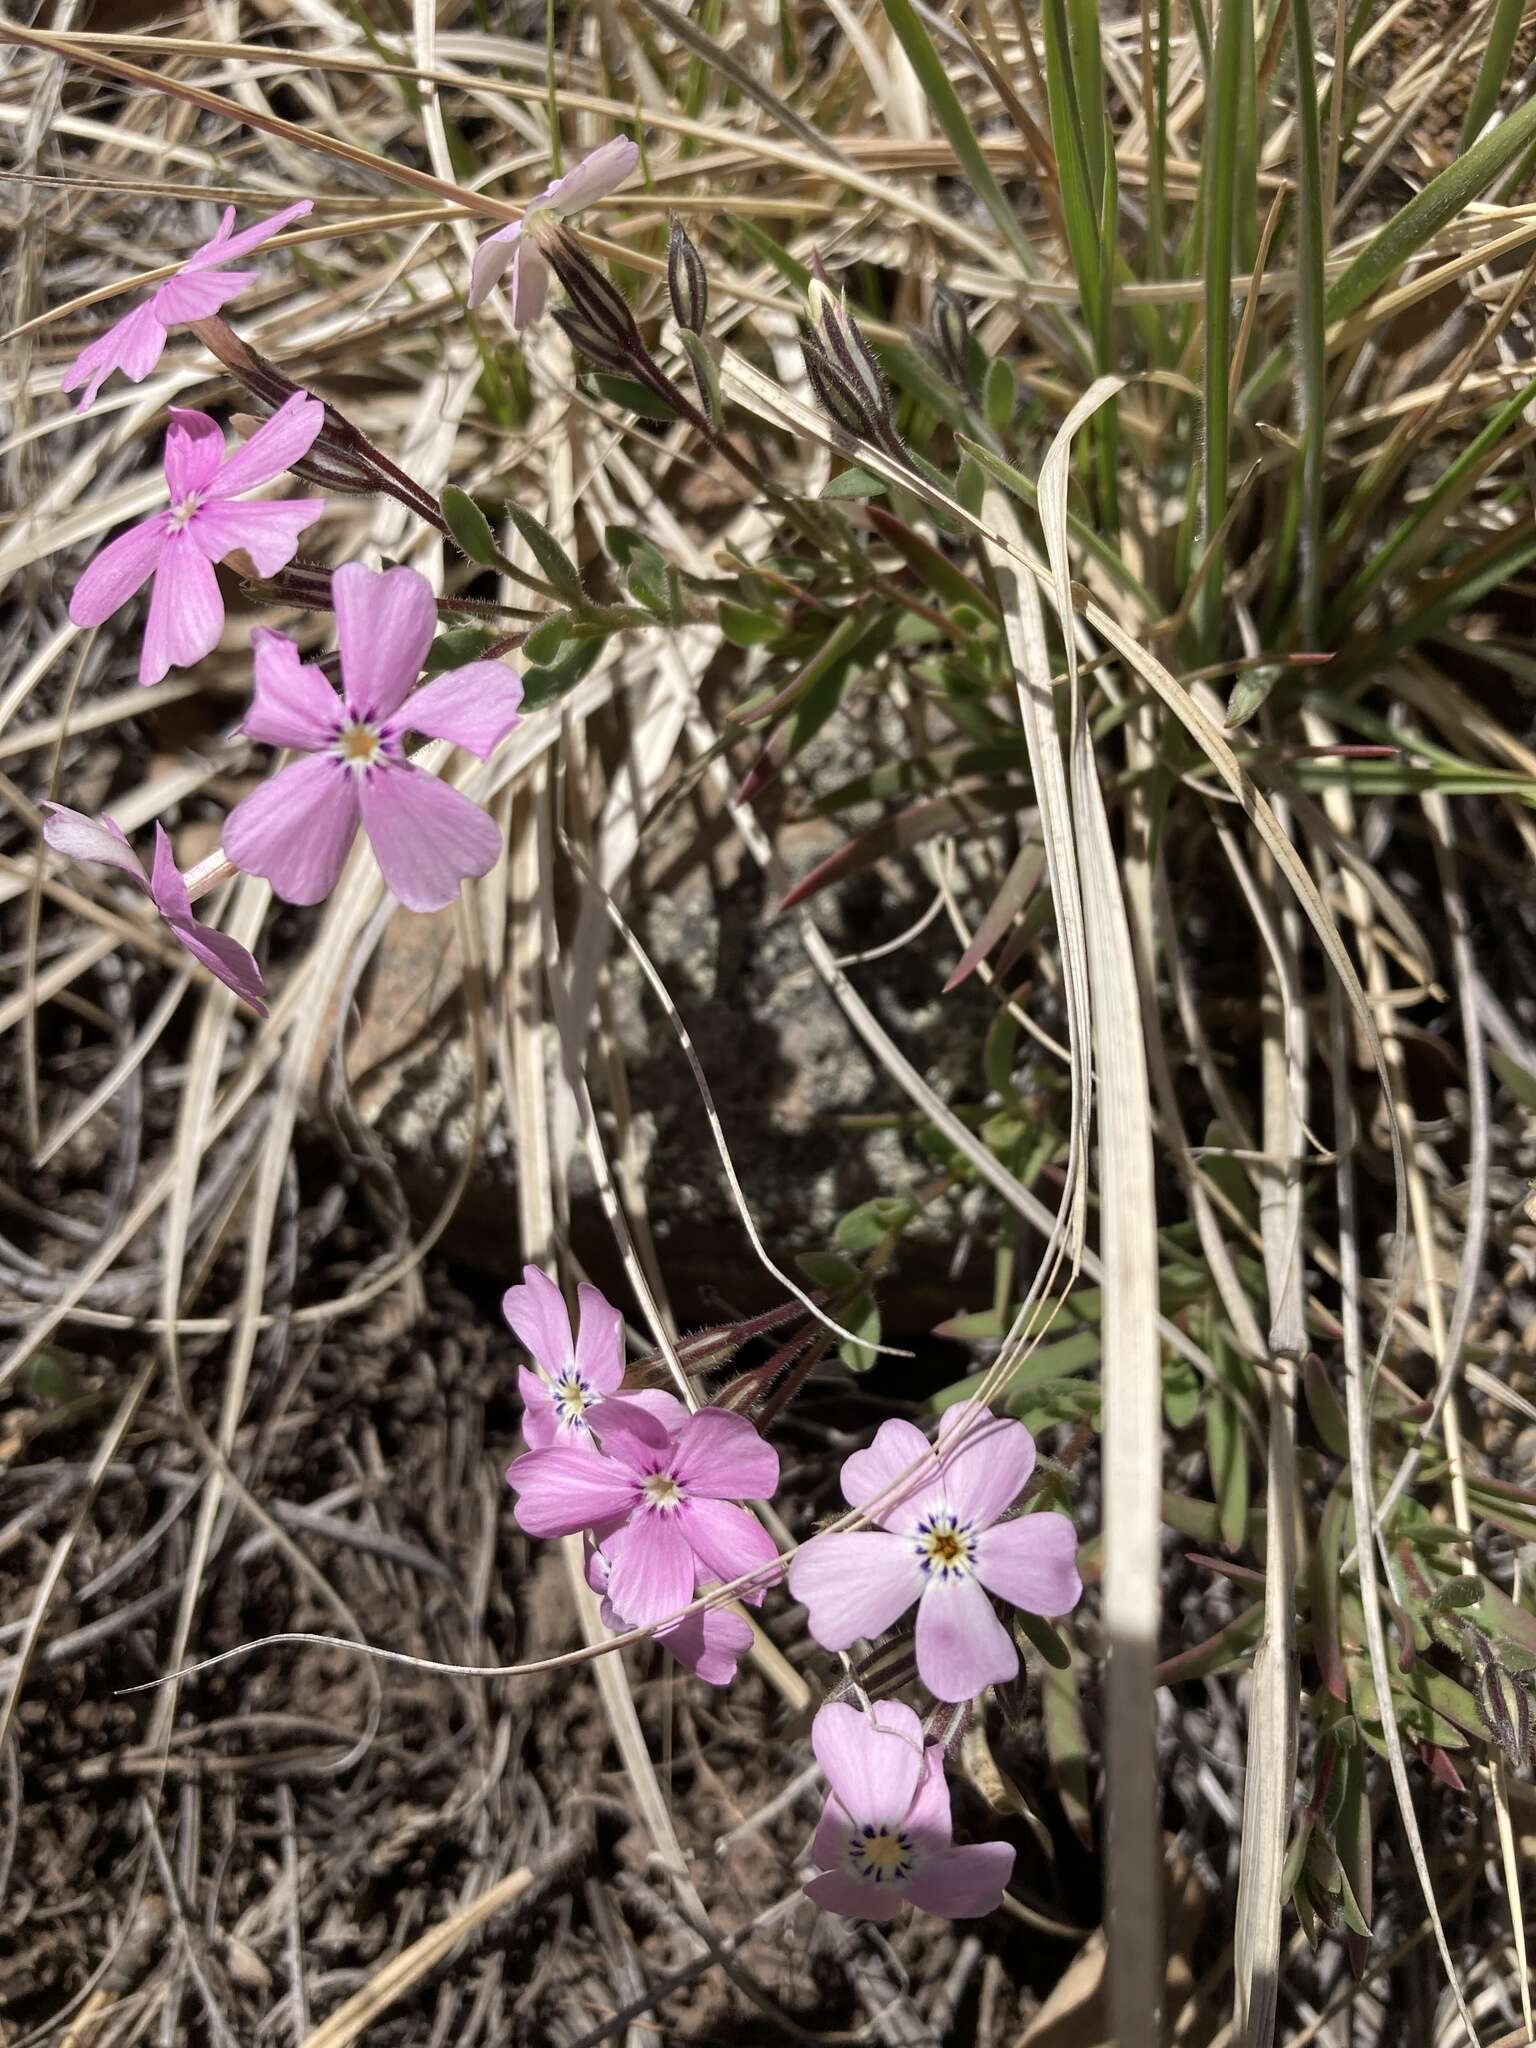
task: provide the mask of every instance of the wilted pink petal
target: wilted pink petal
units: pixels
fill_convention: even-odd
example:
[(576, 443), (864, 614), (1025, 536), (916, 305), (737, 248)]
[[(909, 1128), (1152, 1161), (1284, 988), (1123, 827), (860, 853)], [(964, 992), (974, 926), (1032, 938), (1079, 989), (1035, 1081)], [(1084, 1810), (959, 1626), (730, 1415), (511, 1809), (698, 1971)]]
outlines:
[(333, 755), (317, 754), (288, 766), (244, 798), (228, 816), (223, 833), (224, 852), (237, 868), (268, 880), (282, 900), (300, 905), (321, 901), (335, 888), (356, 833), (360, 814), (353, 779)]
[(331, 581), (344, 694), (353, 716), (367, 723), (386, 719), (396, 712), (416, 680), (436, 629), (437, 611), (430, 585), (419, 573), (404, 566), (377, 573), (352, 562), (337, 569)]
[(492, 819), (463, 793), (406, 763), (386, 764), (363, 776), (357, 789), (362, 818), (386, 885), (404, 907), (421, 912), (442, 909), (455, 899), (464, 880), (486, 874), (501, 854), (501, 834)]
[(50, 815), (44, 825), (44, 839), (57, 852), (118, 869), (151, 898), (166, 925), (181, 945), (258, 1014), (266, 1015), (262, 977), (252, 955), (239, 942), (195, 921), (183, 876), (176, 868), (170, 841), (163, 827), (157, 824), (152, 873), (149, 877), (118, 827), (108, 817), (95, 821), (57, 804), (47, 804)]
[(161, 680), (171, 667), (190, 667), (215, 649), (224, 623), (223, 603), (212, 566), (186, 530), (167, 534), (156, 571), (139, 663), (139, 682), (147, 685)]
[(522, 232), (536, 214), (546, 212), (565, 217), (616, 189), (631, 173), (640, 159), (638, 145), (628, 138), (618, 137), (598, 147), (528, 201), (522, 219), (494, 232), (480, 243), (472, 262), (468, 302), (472, 309), (483, 303), (511, 265), (512, 277), (506, 288), (513, 327), (520, 331), (540, 316), (547, 299), (549, 268), (533, 239)]
[(258, 274), (254, 271), (209, 271), (192, 275), (185, 270), (159, 288), (150, 306), (163, 328), (187, 324), (210, 317), (254, 282)]
[(215, 421), (208, 415), (196, 410), (172, 407), (163, 452), (164, 471), (173, 509), (193, 493), (206, 490), (212, 483), (223, 459), (223, 437)]
[(44, 802), (42, 808), (49, 814), (43, 825), (43, 839), (55, 851), (67, 857), (113, 867), (124, 873), (146, 892), (148, 884), (142, 864), (119, 827), (105, 814), (97, 820), (55, 802)]
[(523, 693), (522, 680), (502, 662), (478, 661), (428, 681), (411, 694), (400, 715), (409, 729), (428, 737), (442, 738), (484, 759), (518, 722)]
[(162, 512), (125, 532), (98, 552), (77, 581), (70, 601), (69, 615), (74, 624), (83, 628), (100, 625), (134, 595), (154, 572), (170, 531), (170, 516)]
[(324, 425), (325, 405), (302, 392), (295, 392), (224, 459), (213, 487), (220, 499), (236, 497), (275, 479), (305, 457)]
[(1028, 1612), (1052, 1618), (1070, 1612), (1081, 1598), (1082, 1584), (1076, 1565), (1077, 1533), (1069, 1517), (1047, 1510), (988, 1528), (977, 1547), (976, 1576), (991, 1593)]
[(261, 626), (252, 630), (254, 697), (240, 728), (248, 738), (265, 744), (311, 751), (329, 746), (344, 720), (341, 699), (318, 668), (302, 662), (296, 645), (283, 635)]

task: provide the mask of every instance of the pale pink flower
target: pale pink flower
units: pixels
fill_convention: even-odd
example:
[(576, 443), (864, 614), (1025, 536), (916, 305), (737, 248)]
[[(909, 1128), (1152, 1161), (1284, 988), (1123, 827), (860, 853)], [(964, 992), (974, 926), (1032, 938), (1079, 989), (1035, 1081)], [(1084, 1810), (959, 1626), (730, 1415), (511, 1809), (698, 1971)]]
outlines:
[(588, 1419), (590, 1410), (605, 1403), (611, 1416), (614, 1400), (640, 1405), (674, 1430), (687, 1414), (679, 1400), (662, 1390), (638, 1389), (619, 1394), (625, 1368), (622, 1315), (595, 1286), (584, 1282), (578, 1285), (578, 1325), (574, 1337), (563, 1293), (538, 1267), (526, 1265), (523, 1283), (507, 1289), (501, 1304), (506, 1321), (532, 1358), (533, 1367), (518, 1367), (519, 1390), (524, 1401), (523, 1437), (530, 1450), (591, 1445), (597, 1421)]
[[(631, 1627), (661, 1623), (691, 1604), (697, 1585), (730, 1581), (778, 1563), (776, 1546), (758, 1521), (738, 1501), (770, 1498), (778, 1483), (779, 1458), (747, 1418), (708, 1406), (671, 1427), (627, 1398), (605, 1402), (593, 1418), (603, 1449), (555, 1447), (527, 1452), (512, 1462), (505, 1477), (518, 1496), (514, 1517), (531, 1537), (555, 1537), (590, 1530), (609, 1567), (608, 1596), (614, 1609)], [(762, 1586), (743, 1597), (761, 1599)]]
[(953, 1846), (950, 1801), (940, 1746), (925, 1743), (917, 1714), (901, 1703), (881, 1700), (868, 1715), (848, 1704), (830, 1702), (819, 1709), (812, 1724), (811, 1745), (831, 1792), (814, 1835), (811, 1854), (822, 1872), (804, 1886), (816, 1904), (844, 1916), (883, 1922), (895, 1918), (905, 1903), (951, 1920), (981, 1917), (999, 1907), (1016, 1856), (1012, 1845), (997, 1841), (957, 1848)]
[(172, 667), (191, 667), (215, 648), (224, 624), (224, 607), (213, 564), (243, 548), (262, 577), (272, 575), (294, 558), (299, 536), (324, 510), (323, 498), (236, 502), (245, 493), (274, 479), (304, 457), (324, 423), (324, 405), (298, 392), (228, 456), (216, 421), (199, 411), (172, 408), (164, 449), (164, 468), (171, 506), (114, 539), (94, 557), (76, 584), (69, 606), (70, 619), (80, 628), (98, 626), (155, 578), (138, 669), (141, 684), (157, 683)]
[(547, 296), (550, 269), (533, 236), (524, 233), (536, 215), (542, 212), (563, 218), (613, 191), (632, 173), (640, 157), (637, 144), (621, 136), (601, 145), (528, 202), (523, 216), (480, 242), (472, 264), (468, 303), (473, 309), (483, 303), (511, 265), (511, 276), (505, 287), (514, 328), (521, 330), (539, 318)]
[(945, 1412), (934, 1445), (911, 1423), (893, 1419), (882, 1424), (870, 1446), (845, 1460), (840, 1483), (850, 1507), (871, 1506), (875, 1529), (825, 1533), (802, 1546), (789, 1566), (788, 1589), (807, 1606), (811, 1632), (822, 1646), (836, 1652), (889, 1629), (917, 1603), (916, 1656), (921, 1681), (937, 1699), (957, 1703), (1017, 1674), (1018, 1649), (987, 1598), (989, 1593), (1036, 1615), (1059, 1616), (1074, 1607), (1083, 1590), (1075, 1564), (1076, 1535), (1068, 1516), (1048, 1511), (1000, 1521), (1031, 1477), (1035, 1460), (1034, 1439), (1020, 1422), (994, 1417), (981, 1403), (963, 1401)]
[(452, 903), (464, 878), (486, 874), (500, 854), (501, 834), (486, 813), (466, 795), (408, 761), (403, 742), (406, 731), (446, 739), (484, 759), (518, 721), (522, 681), (501, 661), (479, 661), (440, 675), (413, 690), (437, 626), (436, 604), (427, 579), (406, 566), (375, 573), (356, 563), (338, 567), (330, 581), (340, 657), (340, 694), (317, 667), (304, 664), (291, 640), (263, 628), (253, 632), (255, 696), (242, 728), (255, 741), (296, 750), (307, 757), (282, 769), (238, 804), (225, 825), (224, 849), (235, 866), (268, 879), (279, 896), (296, 905), (318, 902), (334, 888), (361, 823), (390, 890), (407, 909), (430, 912)]
[[(653, 1638), (680, 1663), (711, 1686), (727, 1686), (733, 1681), (740, 1658), (750, 1649), (753, 1640), (751, 1627), (742, 1616), (723, 1607), (702, 1609), (656, 1629)], [(632, 1625), (617, 1612), (606, 1593), (612, 1568), (608, 1559), (589, 1542), (587, 1557), (587, 1578), (594, 1591), (604, 1595), (600, 1611), (604, 1626), (617, 1633), (626, 1632)]]
[(221, 267), (251, 251), (293, 221), (310, 213), (313, 202), (305, 199), (237, 233), (233, 233), (234, 207), (227, 207), (216, 235), (187, 258), (174, 276), (162, 283), (149, 299), (118, 320), (80, 353), (61, 378), (60, 389), (68, 393), (82, 384), (87, 385), (76, 410), (88, 408), (111, 371), (119, 369), (133, 382), (143, 381), (158, 363), (171, 327), (210, 317), (257, 278), (255, 270), (229, 271)]
[(150, 899), (179, 943), (258, 1014), (267, 1015), (261, 973), (250, 953), (233, 938), (199, 923), (194, 917), (185, 881), (176, 867), (170, 841), (163, 827), (157, 824), (153, 866), (149, 876), (117, 824), (108, 816), (95, 820), (57, 803), (44, 803), (49, 814), (42, 831), (48, 846), (68, 857), (108, 866), (121, 872)]

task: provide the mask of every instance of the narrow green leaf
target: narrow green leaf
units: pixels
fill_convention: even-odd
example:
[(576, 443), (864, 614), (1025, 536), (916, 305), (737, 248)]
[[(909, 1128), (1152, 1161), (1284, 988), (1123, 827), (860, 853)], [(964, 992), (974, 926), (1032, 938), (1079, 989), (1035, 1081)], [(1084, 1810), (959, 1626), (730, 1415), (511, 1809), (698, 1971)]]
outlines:
[(444, 489), (440, 502), (443, 514), (455, 542), (468, 559), (482, 566), (495, 568), (501, 560), (488, 518), (473, 499), (459, 487), (451, 485)]
[(1465, 154), (1477, 139), (1498, 102), (1524, 12), (1524, 0), (1498, 0), (1477, 76), (1467, 105), (1460, 133), (1458, 149)]
[(541, 572), (552, 586), (571, 602), (579, 604), (584, 601), (584, 591), (579, 573), (564, 549), (546, 527), (518, 504), (509, 501), (508, 515), (533, 554)]

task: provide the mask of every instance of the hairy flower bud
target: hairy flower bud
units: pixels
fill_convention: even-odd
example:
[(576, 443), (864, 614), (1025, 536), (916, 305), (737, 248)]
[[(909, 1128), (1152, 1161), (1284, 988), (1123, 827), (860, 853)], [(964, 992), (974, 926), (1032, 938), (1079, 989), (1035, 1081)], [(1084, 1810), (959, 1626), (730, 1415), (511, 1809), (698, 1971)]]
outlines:
[(819, 278), (813, 278), (809, 291), (809, 303), (825, 353), (858, 396), (859, 409), (868, 417), (890, 427), (890, 403), (885, 381), (868, 343), (847, 309), (846, 296), (835, 296)]
[(871, 418), (864, 405), (861, 394), (836, 363), (831, 360), (811, 329), (802, 327), (800, 339), (806, 373), (819, 403), (834, 423), (857, 439), (878, 440), (878, 422)]
[(566, 334), (574, 349), (602, 369), (619, 374), (631, 374), (634, 360), (625, 348), (614, 343), (610, 336), (587, 321), (572, 307), (555, 308), (552, 317)]
[(627, 301), (569, 233), (549, 214), (540, 212), (530, 217), (527, 230), (559, 279), (585, 331), (604, 340), (611, 355), (622, 354), (627, 361), (635, 355), (645, 356), (645, 346)]
[(938, 285), (935, 291), (930, 317), (930, 334), (933, 348), (947, 375), (962, 390), (972, 392), (969, 364), (969, 328), (963, 304), (956, 294), (946, 286)]
[(1479, 1705), (1490, 1732), (1513, 1768), (1519, 1768), (1531, 1753), (1532, 1723), (1529, 1697), (1525, 1690), (1499, 1661), (1490, 1643), (1478, 1631), (1469, 1630), (1479, 1667), (1477, 1693)]
[(701, 257), (677, 216), (671, 217), (667, 267), (668, 290), (674, 317), (679, 328), (701, 334), (706, 326), (708, 307), (708, 280)]

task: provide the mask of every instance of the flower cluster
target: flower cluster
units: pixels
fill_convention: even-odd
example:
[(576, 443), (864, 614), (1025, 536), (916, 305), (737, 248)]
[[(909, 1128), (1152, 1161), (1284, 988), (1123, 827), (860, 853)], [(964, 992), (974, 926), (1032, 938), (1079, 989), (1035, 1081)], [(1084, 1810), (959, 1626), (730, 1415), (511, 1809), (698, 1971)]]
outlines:
[[(230, 813), (220, 855), (197, 877), (196, 894), (236, 869), (265, 878), (284, 901), (312, 905), (334, 889), (361, 825), (387, 886), (405, 908), (429, 912), (449, 905), (464, 880), (486, 874), (500, 854), (500, 832), (482, 809), (406, 754), (406, 733), (450, 743), (485, 759), (518, 721), (523, 685), (501, 659), (477, 659), (419, 684), (437, 626), (439, 603), (426, 579), (408, 567), (375, 572), (353, 562), (333, 570), (296, 560), (301, 537), (324, 516), (326, 498), (252, 496), (287, 474), (306, 476), (330, 489), (385, 491), (446, 534), (451, 529), (436, 500), (330, 406), (294, 385), (228, 329), (220, 311), (257, 279), (256, 270), (231, 267), (313, 208), (307, 199), (237, 232), (228, 207), (217, 232), (152, 293), (86, 347), (64, 373), (60, 387), (90, 407), (113, 372), (142, 383), (160, 361), (171, 329), (189, 326), (248, 389), (266, 416), (232, 450), (208, 413), (173, 406), (163, 447), (166, 505), (103, 546), (78, 579), (68, 609), (75, 626), (94, 629), (152, 585), (137, 672), (145, 686), (202, 661), (219, 645), (227, 620), (216, 567), (223, 562), (301, 605), (335, 611), (337, 654), (308, 664), (290, 639), (260, 627), (252, 633), (254, 697), (242, 727), (248, 739), (300, 754)], [(148, 896), (176, 941), (253, 1008), (264, 1014), (262, 974), (244, 946), (199, 924), (161, 831), (149, 876), (115, 824), (52, 805), (44, 837), (58, 853), (117, 869)], [(522, 328), (542, 312), (549, 274), (527, 224), (566, 215), (613, 189), (636, 167), (638, 146), (621, 138), (596, 150), (529, 202), (521, 220), (487, 239), (475, 259), (469, 299), (479, 305), (509, 266), (513, 324)]]
[[(558, 1288), (533, 1266), (503, 1300), (504, 1315), (532, 1361), (518, 1371), (528, 1449), (507, 1468), (518, 1524), (530, 1537), (585, 1535), (588, 1583), (602, 1596), (602, 1621), (611, 1629), (649, 1628), (679, 1662), (713, 1685), (729, 1684), (754, 1637), (739, 1611), (698, 1601), (723, 1584), (758, 1606), (781, 1569), (775, 1544), (744, 1502), (771, 1500), (779, 1479), (778, 1456), (745, 1416), (713, 1406), (692, 1413), (665, 1391), (626, 1388), (622, 1319), (595, 1287), (581, 1285), (575, 1331)], [(918, 1675), (938, 1701), (960, 1703), (1018, 1673), (1018, 1652), (988, 1595), (1050, 1617), (1067, 1613), (1081, 1595), (1071, 1520), (1054, 1511), (1008, 1516), (1034, 1471), (1034, 1442), (1025, 1426), (969, 1401), (947, 1411), (934, 1444), (910, 1423), (889, 1420), (841, 1469), (844, 1498), (876, 1526), (817, 1534), (789, 1563), (789, 1591), (806, 1605), (812, 1636), (833, 1652), (887, 1632), (915, 1604)], [(811, 1741), (830, 1793), (810, 1849), (819, 1872), (805, 1887), (812, 1900), (838, 1913), (888, 1921), (907, 1903), (954, 1918), (978, 1917), (997, 1907), (1015, 1858), (1008, 1843), (954, 1847), (942, 1742), (927, 1738), (915, 1710), (895, 1700), (876, 1701), (867, 1712), (836, 1698), (817, 1711)]]

